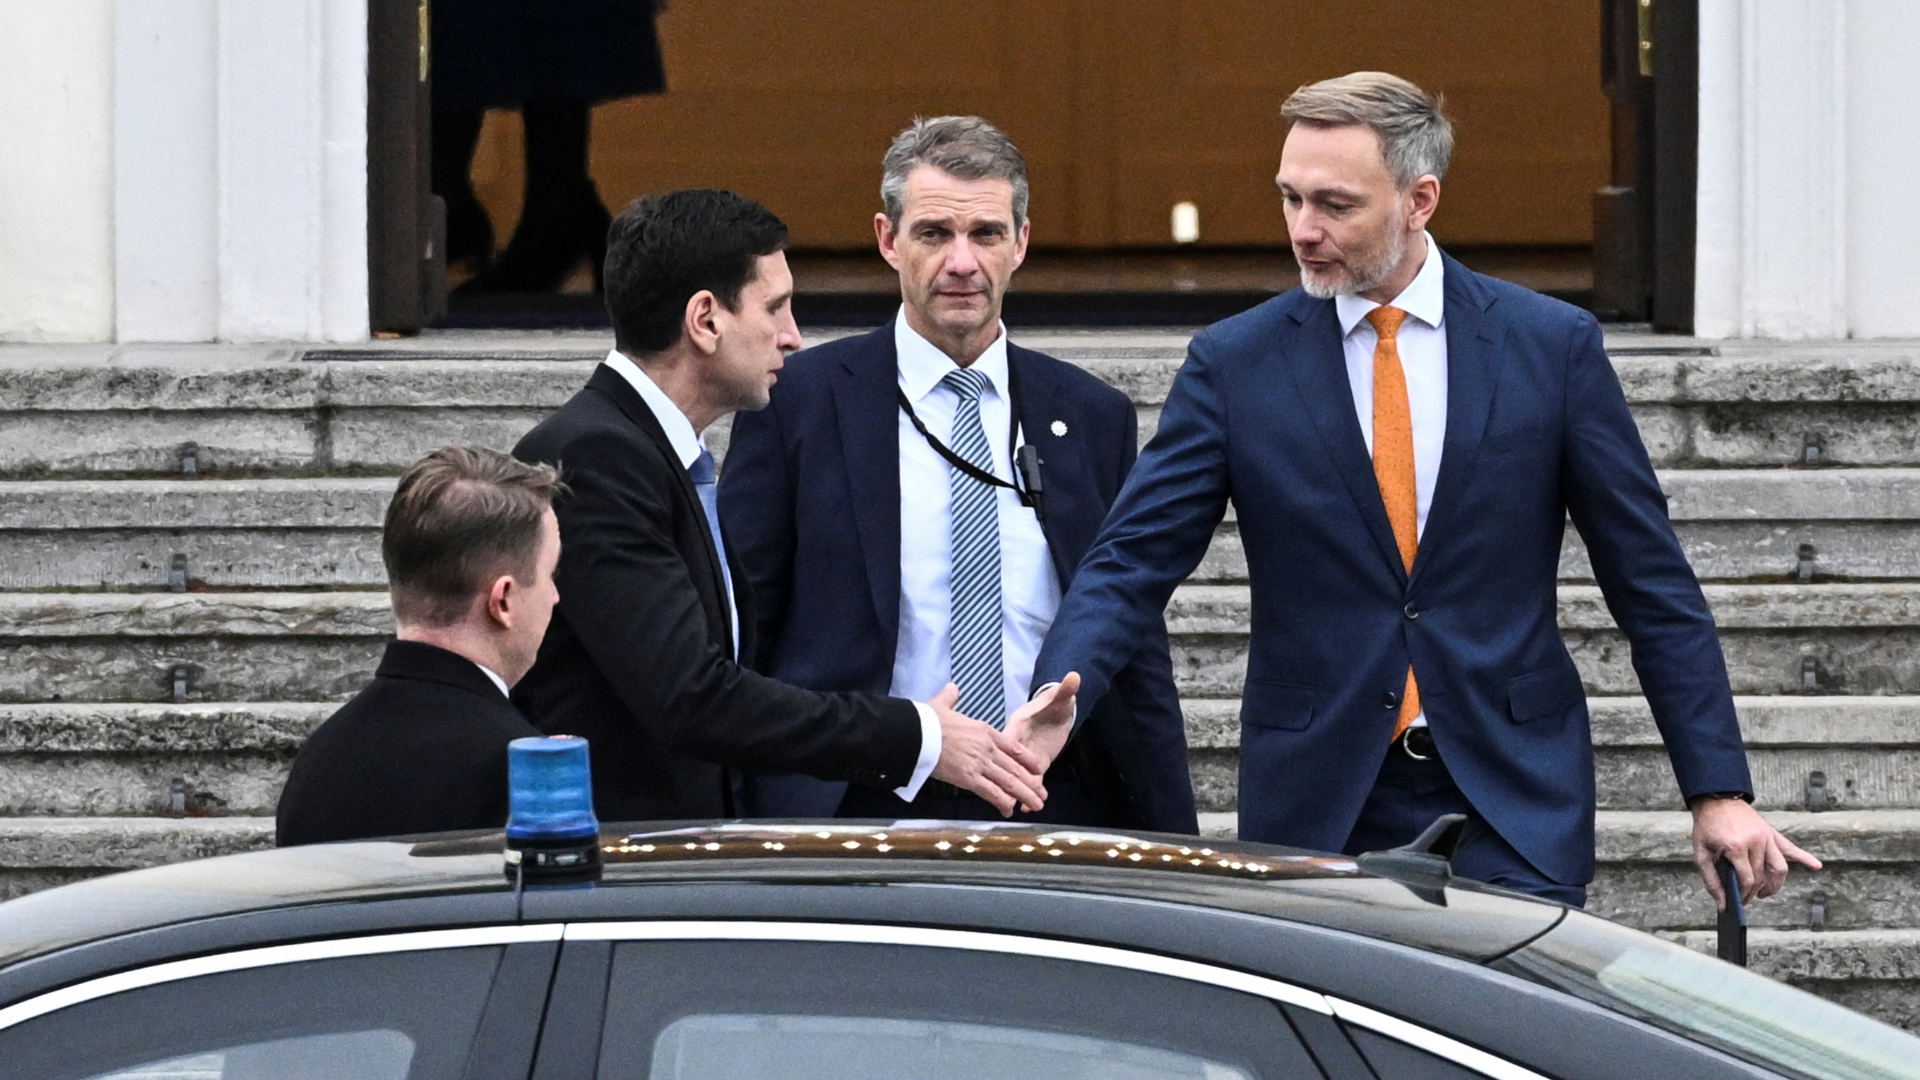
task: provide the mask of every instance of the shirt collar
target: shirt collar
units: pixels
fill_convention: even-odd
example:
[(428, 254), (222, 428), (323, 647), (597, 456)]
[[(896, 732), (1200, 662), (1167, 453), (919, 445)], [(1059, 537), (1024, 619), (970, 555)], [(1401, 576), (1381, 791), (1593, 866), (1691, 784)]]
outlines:
[[(893, 323), (900, 385), (910, 402), (918, 403), (934, 390), (957, 365), (950, 357), (915, 331), (907, 322), (904, 304)], [(997, 337), (970, 367), (988, 378), (990, 387), (988, 392), (1004, 395), (1008, 374), (1007, 334), (1002, 322)]]
[(705, 448), (704, 442), (696, 432), (690, 420), (637, 363), (615, 349), (603, 362), (627, 381), (641, 397), (662, 427), (683, 468), (690, 468)]
[(503, 697), (510, 697), (510, 689), (503, 677), (485, 665), (475, 662), (475, 666), (499, 689)]
[[(1426, 244), (1427, 257), (1415, 278), (1389, 305), (1406, 311), (1409, 316), (1437, 330), (1442, 324), (1444, 317), (1444, 270), (1438, 247), (1429, 234), (1423, 231), (1422, 242)], [(1381, 305), (1356, 295), (1341, 295), (1334, 298), (1343, 336), (1351, 333), (1370, 311)]]

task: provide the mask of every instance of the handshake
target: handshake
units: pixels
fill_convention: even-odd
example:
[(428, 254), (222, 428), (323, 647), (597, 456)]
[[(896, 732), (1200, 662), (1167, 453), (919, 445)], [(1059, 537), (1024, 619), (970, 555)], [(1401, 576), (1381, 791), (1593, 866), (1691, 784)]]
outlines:
[(1047, 798), (1042, 777), (1073, 731), (1076, 695), (1081, 680), (1077, 673), (1069, 673), (1065, 678), (1036, 695), (1009, 718), (1004, 731), (956, 712), (959, 690), (951, 683), (927, 703), (939, 718), (942, 736), (941, 753), (931, 777), (978, 794), (1007, 817), (1017, 808), (1037, 812)]

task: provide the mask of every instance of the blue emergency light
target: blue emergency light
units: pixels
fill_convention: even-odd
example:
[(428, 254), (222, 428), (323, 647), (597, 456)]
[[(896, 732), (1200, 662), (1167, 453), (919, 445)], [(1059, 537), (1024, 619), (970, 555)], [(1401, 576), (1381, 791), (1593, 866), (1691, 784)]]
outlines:
[(516, 738), (508, 745), (509, 818), (506, 827), (506, 862), (510, 876), (517, 872), (524, 880), (592, 879), (600, 872), (599, 823), (593, 811), (588, 741), (574, 736)]

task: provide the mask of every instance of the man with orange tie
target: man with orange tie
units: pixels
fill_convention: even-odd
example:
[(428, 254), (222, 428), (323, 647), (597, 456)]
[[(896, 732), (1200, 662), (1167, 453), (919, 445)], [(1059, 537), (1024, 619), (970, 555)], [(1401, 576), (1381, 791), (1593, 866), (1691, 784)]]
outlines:
[(1710, 892), (1719, 897), (1713, 862), (1731, 858), (1746, 893), (1767, 896), (1783, 884), (1789, 859), (1819, 867), (1750, 808), (1751, 784), (1715, 624), (1667, 518), (1664, 498), (1590, 314), (1468, 270), (1439, 250), (1427, 233), (1453, 144), (1435, 98), (1391, 74), (1358, 73), (1300, 88), (1281, 110), (1290, 124), (1277, 178), (1303, 286), (1199, 333), (1172, 387), (1157, 428), (1065, 596), (1036, 665), (1035, 687), (1081, 672), (1080, 710), (1092, 706), (1204, 552), (1230, 498), (1236, 506), (1251, 587), (1251, 637), (1242, 708), (1239, 827), (1241, 838), (1353, 853), (1407, 843), (1442, 813), (1469, 815), (1451, 854), (1455, 874), (1580, 905), (1594, 870), (1595, 776), (1583, 682), (1557, 631), (1556, 581), (1565, 521), (1580, 529), (1610, 609), (1632, 643), (1633, 660), (1694, 821), (1694, 850)]

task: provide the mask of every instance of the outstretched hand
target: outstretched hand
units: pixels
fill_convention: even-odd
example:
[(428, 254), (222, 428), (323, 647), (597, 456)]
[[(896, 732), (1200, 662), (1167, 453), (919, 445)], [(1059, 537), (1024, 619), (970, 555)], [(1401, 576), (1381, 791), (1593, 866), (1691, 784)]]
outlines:
[(1788, 859), (1814, 870), (1822, 869), (1822, 862), (1787, 839), (1746, 802), (1738, 797), (1711, 796), (1701, 799), (1692, 806), (1693, 821), (1692, 842), (1695, 861), (1708, 890), (1721, 911), (1727, 907), (1716, 866), (1721, 857), (1728, 859), (1735, 869), (1743, 901), (1772, 896), (1784, 885), (1789, 870)]
[(1046, 688), (1034, 696), (1009, 718), (1006, 731), (1042, 758), (1041, 772), (1051, 765), (1063, 749), (1074, 729), (1076, 698), (1081, 679), (1077, 672), (1069, 672), (1061, 681)]
[(931, 775), (936, 779), (973, 792), (995, 807), (1004, 816), (1011, 816), (1017, 807), (1036, 812), (1043, 806), (1046, 794), (1042, 781), (1047, 762), (1008, 733), (955, 711), (959, 696), (958, 687), (951, 683), (926, 703), (933, 709), (941, 724), (941, 755)]

